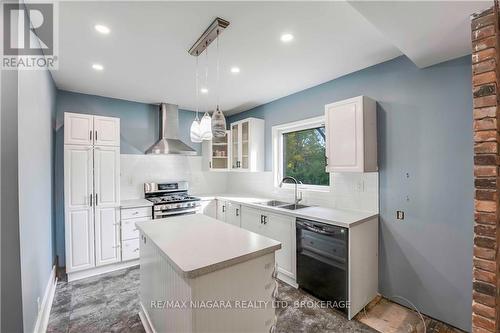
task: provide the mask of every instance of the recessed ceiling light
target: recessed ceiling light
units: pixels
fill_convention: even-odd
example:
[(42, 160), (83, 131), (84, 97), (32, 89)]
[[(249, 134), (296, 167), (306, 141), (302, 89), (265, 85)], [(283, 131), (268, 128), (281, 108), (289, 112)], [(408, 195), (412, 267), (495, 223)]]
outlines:
[(95, 64), (92, 65), (92, 68), (97, 71), (101, 71), (105, 68), (100, 64), (95, 63)]
[(107, 26), (99, 24), (96, 24), (94, 27), (96, 31), (102, 34), (108, 34), (110, 33), (110, 29)]
[(240, 72), (240, 68), (238, 67), (232, 67), (231, 69), (231, 73), (235, 73), (235, 74)]
[(282, 40), (280, 41), (287, 43), (293, 40), (294, 38), (295, 37), (291, 34), (287, 33), (283, 34), (282, 34), (280, 39)]
[(208, 89), (206, 88), (201, 88), (200, 91), (201, 93), (206, 94), (208, 93)]

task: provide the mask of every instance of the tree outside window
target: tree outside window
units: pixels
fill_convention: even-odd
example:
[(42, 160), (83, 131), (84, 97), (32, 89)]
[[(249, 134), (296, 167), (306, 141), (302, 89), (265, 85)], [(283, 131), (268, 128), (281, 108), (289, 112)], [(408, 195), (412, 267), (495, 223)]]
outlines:
[(293, 132), (283, 133), (283, 176), (291, 176), (302, 182), (303, 184), (325, 186), (329, 186), (329, 175), (325, 170), (326, 166), (325, 153), (325, 126), (321, 127), (313, 128)]

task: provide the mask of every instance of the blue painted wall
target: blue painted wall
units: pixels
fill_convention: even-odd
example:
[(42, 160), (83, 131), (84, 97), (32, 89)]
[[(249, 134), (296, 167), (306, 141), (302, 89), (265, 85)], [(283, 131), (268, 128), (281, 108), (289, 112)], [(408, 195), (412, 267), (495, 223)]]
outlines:
[[(471, 330), (472, 256), (473, 234), (473, 189), (471, 67), (470, 55), (420, 70), (407, 58), (403, 56), (294, 94), (230, 117), (228, 123), (251, 116), (266, 119), (266, 170), (272, 170), (271, 126), (321, 115), (325, 104), (360, 95), (367, 95), (378, 102), (378, 147), (380, 174), (380, 235), (379, 290), (383, 295), (408, 306), (403, 297), (415, 304), (421, 312), (466, 330)], [(394, 217), (396, 210), (405, 210), (406, 216), (405, 222), (397, 222)]]
[[(60, 266), (65, 266), (64, 216), (64, 171), (63, 167), (64, 129), (64, 112), (70, 112), (115, 117), (120, 118), (121, 154), (142, 154), (159, 139), (159, 113), (158, 106), (154, 105), (110, 98), (58, 90), (57, 96), (56, 135), (55, 166), (56, 174), (55, 185), (56, 231), (56, 252), (58, 256)], [(190, 143), (189, 130), (195, 115), (192, 111), (179, 110), (179, 133), (181, 140), (192, 147), (200, 154), (202, 145)]]

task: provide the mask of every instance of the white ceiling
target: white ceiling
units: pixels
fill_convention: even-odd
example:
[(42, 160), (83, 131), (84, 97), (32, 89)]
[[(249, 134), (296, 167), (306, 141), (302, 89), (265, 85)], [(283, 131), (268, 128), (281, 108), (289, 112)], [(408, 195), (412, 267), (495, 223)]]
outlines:
[(470, 14), (480, 11), (493, 5), (493, 1), (475, 1), (350, 1), (351, 5), (370, 22), (395, 46), (413, 61), (418, 67), (427, 67), (451, 59), (471, 53), (471, 45)]
[[(60, 2), (59, 7), (59, 69), (52, 72), (56, 84), (60, 89), (149, 103), (167, 102), (179, 104), (182, 109), (196, 109), (195, 86), (195, 59), (186, 52), (216, 16), (231, 21), (230, 26), (224, 31), (220, 42), (221, 58), (221, 107), (228, 113), (236, 113), (398, 56), (404, 53), (419, 66), (425, 66), (470, 53), (470, 30), (469, 14), (489, 6), (491, 2), (448, 2), (444, 3), (414, 2), (403, 4), (391, 2), (372, 2), (351, 3), (339, 2), (84, 2)], [(201, 96), (200, 110), (211, 110), (215, 104), (215, 43), (209, 49), (209, 94)], [(112, 32), (108, 35), (100, 35), (93, 28), (96, 23), (108, 25)], [(291, 33), (296, 37), (290, 44), (283, 44), (279, 38), (285, 32)], [(103, 72), (96, 72), (90, 67), (96, 61), (104, 66)], [(200, 78), (204, 77), (205, 56), (200, 57)], [(230, 73), (230, 66), (237, 66), (242, 69), (238, 76)]]

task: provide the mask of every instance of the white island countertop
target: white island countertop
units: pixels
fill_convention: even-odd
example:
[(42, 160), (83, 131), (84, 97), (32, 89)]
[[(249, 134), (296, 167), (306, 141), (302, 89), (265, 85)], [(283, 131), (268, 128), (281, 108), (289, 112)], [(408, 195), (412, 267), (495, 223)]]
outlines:
[(273, 252), (281, 248), (281, 243), (271, 239), (232, 225), (222, 222), (201, 214), (185, 215), (151, 221), (137, 222), (136, 225), (140, 231), (156, 245), (162, 253), (167, 261), (171, 263), (181, 275), (187, 278), (193, 278)]
[[(329, 208), (312, 205), (305, 208), (295, 210), (291, 210), (283, 208), (264, 205), (262, 204), (263, 202), (276, 199), (269, 198), (257, 197), (249, 195), (231, 194), (217, 194), (213, 195), (204, 195), (198, 196), (203, 200), (209, 200), (216, 199), (234, 202), (246, 206), (255, 208), (273, 213), (281, 214), (310, 220), (338, 226), (346, 228), (349, 228), (364, 222), (369, 221), (378, 216), (377, 213), (353, 210)], [(309, 204), (301, 202), (301, 204)]]

